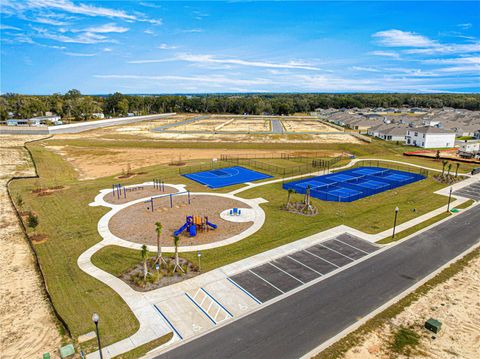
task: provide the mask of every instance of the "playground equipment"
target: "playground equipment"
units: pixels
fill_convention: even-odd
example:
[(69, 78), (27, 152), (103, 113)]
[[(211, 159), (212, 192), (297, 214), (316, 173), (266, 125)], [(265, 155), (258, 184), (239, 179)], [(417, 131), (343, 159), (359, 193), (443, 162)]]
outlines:
[(150, 203), (150, 208), (153, 213), (154, 209), (154, 200), (157, 199), (162, 198), (169, 197), (170, 201), (170, 208), (173, 208), (173, 197), (180, 195), (182, 195), (187, 194), (188, 202), (189, 205), (191, 202), (190, 195), (190, 191), (182, 191), (184, 192), (180, 192), (162, 195), (156, 196), (151, 197), (150, 200), (143, 202), (146, 203)]
[(142, 186), (126, 187), (120, 184), (113, 184), (112, 187), (112, 195), (115, 199), (116, 196), (118, 200), (123, 195), (124, 198), (127, 198), (127, 193), (129, 192), (133, 192), (138, 190), (142, 190), (145, 188)]
[(241, 210), (237, 208), (234, 208), (230, 209), (230, 213), (229, 211), (230, 216), (240, 216), (241, 214)]
[(153, 185), (154, 189), (158, 189), (162, 191), (163, 193), (165, 190), (164, 181), (160, 179), (155, 179), (154, 177), (153, 181)]
[(197, 236), (197, 230), (207, 231), (211, 228), (212, 229), (216, 229), (217, 225), (212, 223), (208, 221), (208, 216), (203, 217), (199, 216), (187, 216), (185, 224), (176, 231), (174, 232), (174, 236), (177, 236), (186, 230), (187, 230), (191, 238)]

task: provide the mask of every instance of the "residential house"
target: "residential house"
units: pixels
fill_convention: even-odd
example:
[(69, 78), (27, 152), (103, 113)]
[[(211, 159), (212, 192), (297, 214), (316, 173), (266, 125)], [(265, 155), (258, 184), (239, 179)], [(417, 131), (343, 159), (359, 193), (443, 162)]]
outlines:
[(449, 130), (437, 128), (437, 127), (426, 126), (424, 127), (412, 128), (408, 128), (406, 133), (406, 137), (405, 144), (410, 145), (426, 148), (453, 148), (455, 144), (455, 133)]

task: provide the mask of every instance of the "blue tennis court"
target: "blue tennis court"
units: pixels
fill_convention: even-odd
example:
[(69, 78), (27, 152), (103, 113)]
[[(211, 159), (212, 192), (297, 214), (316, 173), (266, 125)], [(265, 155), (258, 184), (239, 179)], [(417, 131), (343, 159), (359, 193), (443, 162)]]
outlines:
[(184, 174), (183, 176), (197, 182), (210, 188), (219, 188), (242, 183), (261, 180), (273, 177), (272, 176), (245, 168), (240, 166), (234, 166), (225, 168), (215, 169), (188, 174)]
[(411, 183), (427, 178), (420, 174), (378, 167), (360, 167), (330, 174), (291, 182), (282, 184), (284, 189), (293, 189), (298, 193), (305, 194), (307, 188), (310, 188), (310, 193), (312, 197), (327, 201), (350, 202)]

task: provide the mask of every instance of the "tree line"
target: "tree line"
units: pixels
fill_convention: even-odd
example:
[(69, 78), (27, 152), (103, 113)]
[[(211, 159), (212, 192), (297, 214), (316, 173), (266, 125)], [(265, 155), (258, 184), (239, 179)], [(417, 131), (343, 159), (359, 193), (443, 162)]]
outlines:
[(110, 95), (83, 95), (77, 90), (71, 90), (64, 94), (57, 93), (43, 96), (37, 95), (25, 95), (8, 93), (0, 96), (0, 116), (2, 120), (6, 119), (10, 112), (16, 118), (26, 118), (43, 115), (48, 111), (66, 118), (79, 121), (91, 119), (94, 113), (102, 112), (108, 117), (126, 116), (128, 112), (137, 115), (172, 112), (187, 113), (247, 114), (258, 115), (262, 114), (281, 115), (290, 115), (296, 113), (311, 112), (318, 108), (340, 108), (413, 107), (436, 108), (449, 107), (472, 110), (480, 110), (480, 95), (476, 94), (246, 94), (232, 95), (224, 94), (190, 95), (125, 95), (118, 92)]

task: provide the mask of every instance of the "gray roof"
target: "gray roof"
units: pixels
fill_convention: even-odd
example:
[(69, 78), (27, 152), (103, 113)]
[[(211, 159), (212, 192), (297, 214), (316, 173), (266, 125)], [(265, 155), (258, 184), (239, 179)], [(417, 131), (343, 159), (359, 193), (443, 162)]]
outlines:
[(439, 133), (437, 134), (444, 133), (448, 133), (448, 134), (453, 133), (455, 132), (445, 129), (436, 127), (428, 126), (423, 126), (425, 127), (412, 128), (411, 130), (421, 133)]

